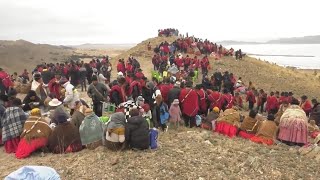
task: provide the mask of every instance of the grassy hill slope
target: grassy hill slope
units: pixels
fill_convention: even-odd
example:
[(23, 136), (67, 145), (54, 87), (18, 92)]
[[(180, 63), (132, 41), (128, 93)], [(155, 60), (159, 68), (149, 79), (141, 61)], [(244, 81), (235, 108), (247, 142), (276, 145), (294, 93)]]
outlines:
[[(226, 71), (233, 72), (237, 77), (241, 77), (246, 85), (251, 81), (255, 84), (256, 88), (261, 88), (269, 92), (274, 91), (290, 91), (294, 92), (295, 96), (298, 97), (305, 94), (311, 98), (316, 97), (320, 98), (320, 77), (312, 74), (305, 71), (289, 68), (285, 68), (277, 65), (262, 61), (258, 60), (254, 58), (247, 57), (240, 61), (235, 61), (235, 59), (231, 57), (224, 57), (220, 60), (215, 60), (210, 57), (211, 69), (209, 72), (211, 74), (217, 69), (221, 68), (223, 72)], [(153, 51), (147, 51), (147, 44), (150, 42), (153, 48), (158, 45), (162, 42), (166, 41), (170, 43), (174, 41), (176, 37), (156, 37), (144, 41), (140, 43), (134, 47), (114, 58), (113, 65), (116, 66), (118, 58), (123, 58), (126, 60), (129, 56), (131, 54), (138, 59), (144, 72), (147, 77), (150, 77), (150, 73), (153, 67), (151, 60), (154, 54)]]

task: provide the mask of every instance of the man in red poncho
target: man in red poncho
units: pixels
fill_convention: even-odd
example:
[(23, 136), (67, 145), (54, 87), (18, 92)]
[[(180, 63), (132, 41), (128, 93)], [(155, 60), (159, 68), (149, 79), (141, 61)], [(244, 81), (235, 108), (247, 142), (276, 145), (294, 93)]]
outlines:
[(0, 94), (3, 94), (8, 93), (9, 87), (13, 86), (13, 81), (12, 83), (9, 73), (8, 75), (5, 71), (4, 72), (2, 68), (0, 68), (0, 78), (1, 82), (0, 83), (2, 86), (0, 86)]
[(117, 65), (117, 72), (122, 72), (124, 75), (126, 70), (124, 61), (121, 59), (119, 59), (119, 61)]
[(249, 103), (249, 108), (251, 111), (254, 107), (255, 102), (256, 104), (256, 99), (254, 93), (255, 89), (254, 86), (251, 90), (247, 91), (246, 101)]
[(196, 87), (196, 91), (199, 97), (200, 101), (199, 108), (200, 108), (199, 113), (202, 114), (207, 115), (208, 108), (207, 101), (207, 95), (205, 91), (202, 86), (203, 85), (197, 85)]
[(196, 122), (195, 117), (198, 113), (199, 107), (199, 100), (198, 95), (196, 91), (192, 89), (192, 82), (190, 81), (189, 80), (186, 84), (186, 88), (183, 88), (180, 93), (179, 100), (181, 103), (182, 111), (182, 115), (183, 115), (186, 127), (190, 127), (191, 128), (196, 126)]
[(301, 98), (300, 106), (305, 112), (307, 117), (309, 117), (309, 115), (312, 109), (312, 105), (310, 101), (306, 95), (303, 95)]
[(208, 60), (207, 56), (204, 56), (200, 63), (201, 65), (202, 70), (202, 74), (205, 75), (208, 73), (209, 62), (209, 58)]
[(55, 77), (49, 81), (48, 86), (49, 90), (51, 95), (59, 100), (63, 100), (61, 98), (61, 87), (59, 83), (59, 82), (61, 78), (61, 74), (60, 72), (56, 72)]
[(227, 89), (224, 89), (223, 91), (222, 100), (223, 104), (222, 106), (222, 110), (225, 111), (227, 109), (231, 109), (233, 106), (233, 102), (232, 104), (233, 100), (233, 97)]
[(159, 88), (164, 102), (169, 106), (171, 105), (167, 103), (169, 103), (168, 100), (168, 94), (171, 88), (170, 81), (169, 77), (168, 79), (167, 77), (164, 81), (164, 85), (163, 83)]
[(271, 92), (269, 97), (267, 97), (266, 112), (267, 110), (268, 114), (276, 114), (278, 112), (279, 106), (278, 99), (275, 97), (274, 92)]
[(214, 107), (218, 107), (220, 110), (222, 107), (222, 103), (223, 101), (222, 94), (217, 91), (207, 90), (208, 97), (209, 103), (210, 101), (210, 105), (209, 109), (213, 109)]

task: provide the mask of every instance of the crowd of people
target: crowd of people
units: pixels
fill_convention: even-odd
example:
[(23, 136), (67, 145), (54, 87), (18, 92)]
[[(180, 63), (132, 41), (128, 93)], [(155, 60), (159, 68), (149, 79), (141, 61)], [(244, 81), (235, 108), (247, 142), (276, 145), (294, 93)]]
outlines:
[(168, 28), (166, 29), (159, 29), (158, 32), (158, 36), (161, 37), (166, 37), (175, 36), (179, 36), (179, 31), (178, 29)]
[[(157, 148), (156, 139), (158, 131), (165, 132), (169, 129), (176, 129), (183, 125), (189, 128), (202, 128), (232, 137), (239, 136), (250, 140), (254, 142), (272, 145), (278, 140), (286, 144), (302, 146), (308, 143), (308, 136), (316, 137), (319, 133), (320, 117), (320, 106), (316, 99), (309, 100), (307, 96), (302, 96), (299, 101), (291, 92), (270, 92), (269, 96), (263, 89), (257, 90), (252, 82), (245, 84), (241, 77), (237, 78), (233, 73), (216, 69), (213, 73), (209, 73), (210, 62), (207, 54), (214, 52), (223, 55), (233, 55), (232, 50), (227, 50), (208, 41), (189, 37), (175, 41), (170, 45), (166, 42), (160, 44), (151, 60), (155, 68), (150, 79), (145, 76), (138, 60), (130, 55), (127, 60), (119, 59), (116, 69), (117, 74), (115, 79), (111, 79), (112, 66), (107, 56), (100, 60), (94, 59), (87, 63), (82, 61), (52, 64), (39, 64), (30, 75), (26, 69), (19, 77), (16, 72), (12, 77), (1, 69), (0, 74), (1, 82), (0, 117), (1, 143), (7, 153), (15, 153), (17, 158), (26, 158), (34, 151), (47, 147), (51, 153), (60, 153), (77, 152), (84, 148), (93, 149), (98, 146), (103, 145), (112, 150)], [(17, 98), (17, 93), (13, 86), (13, 81), (27, 82), (31, 81), (31, 89), (23, 100)], [(202, 46), (200, 54), (192, 58), (184, 50), (183, 44), (187, 44), (187, 49), (195, 44)], [(80, 90), (85, 91), (92, 100), (92, 105), (80, 96)], [(244, 110), (250, 110), (249, 115), (244, 114)], [(106, 117), (106, 109), (112, 113)], [(202, 76), (197, 75), (201, 68)]]

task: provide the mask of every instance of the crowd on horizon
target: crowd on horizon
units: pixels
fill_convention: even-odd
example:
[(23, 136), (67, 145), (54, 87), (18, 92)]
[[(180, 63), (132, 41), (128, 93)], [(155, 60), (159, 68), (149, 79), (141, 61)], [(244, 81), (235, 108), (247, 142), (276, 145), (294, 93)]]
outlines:
[[(320, 106), (316, 99), (309, 100), (307, 96), (303, 96), (298, 100), (292, 92), (272, 92), (268, 94), (263, 89), (257, 90), (252, 82), (246, 84), (242, 78), (238, 78), (231, 72), (216, 69), (213, 73), (209, 74), (210, 64), (208, 54), (215, 53), (220, 56), (233, 56), (233, 50), (228, 50), (207, 40), (203, 41), (192, 36), (179, 39), (171, 44), (164, 42), (156, 46), (154, 56), (150, 61), (154, 66), (151, 79), (146, 78), (140, 65), (139, 60), (131, 55), (126, 59), (119, 59), (116, 68), (117, 74), (115, 79), (111, 79), (112, 67), (108, 55), (102, 59), (93, 59), (88, 63), (81, 61), (72, 61), (64, 63), (45, 63), (38, 65), (30, 74), (26, 69), (19, 76), (17, 72), (12, 76), (0, 69), (0, 120), (1, 138), (6, 153), (15, 153), (17, 158), (25, 158), (38, 149), (48, 147), (49, 151), (55, 153), (77, 152), (84, 148), (93, 149), (98, 146), (103, 145), (112, 150), (157, 148), (156, 137), (159, 130), (165, 132), (169, 129), (176, 129), (183, 125), (189, 128), (204, 128), (230, 137), (239, 136), (250, 140), (254, 142), (272, 145), (278, 140), (288, 145), (296, 145), (300, 146), (308, 144), (308, 136), (316, 137), (319, 133), (320, 117)], [(31, 88), (23, 100), (17, 98), (17, 92), (13, 87), (14, 80), (24, 83), (31, 83)], [(188, 49), (193, 46), (198, 48), (200, 53), (191, 59)], [(92, 104), (81, 98), (78, 86), (92, 99)], [(249, 116), (245, 115), (244, 110), (249, 110)], [(106, 117), (105, 111), (112, 113)], [(202, 76), (198, 75), (201, 68)], [(201, 83), (195, 84), (199, 79)]]

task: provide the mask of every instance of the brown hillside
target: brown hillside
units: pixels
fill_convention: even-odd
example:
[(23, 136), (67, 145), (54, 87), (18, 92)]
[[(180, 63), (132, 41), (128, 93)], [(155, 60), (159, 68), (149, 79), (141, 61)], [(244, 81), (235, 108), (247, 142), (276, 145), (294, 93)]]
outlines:
[[(235, 59), (230, 57), (225, 57), (220, 60), (215, 60), (210, 57), (211, 67), (210, 75), (217, 69), (221, 68), (223, 72), (226, 71), (233, 72), (237, 77), (241, 77), (246, 85), (250, 81), (254, 82), (256, 88), (261, 88), (269, 92), (278, 90), (279, 91), (290, 91), (294, 92), (295, 96), (298, 97), (305, 94), (311, 98), (316, 97), (320, 98), (320, 78), (312, 73), (306, 71), (287, 68), (261, 61), (253, 58), (247, 57), (241, 61), (235, 61)], [(120, 55), (115, 57), (113, 63), (115, 67), (119, 58), (123, 58), (126, 60), (129, 56), (131, 54), (138, 59), (146, 76), (150, 78), (150, 74), (153, 67), (151, 60), (153, 55), (153, 51), (147, 51), (147, 45), (149, 41), (153, 48), (158, 45), (162, 42), (166, 41), (170, 43), (177, 39), (174, 37), (156, 37), (144, 41)]]
[(65, 47), (55, 46), (43, 44), (35, 44), (22, 40), (15, 41), (0, 41), (0, 55), (1, 67), (9, 72), (17, 71), (18, 72), (22, 72), (24, 68), (30, 70), (36, 66), (34, 65), (44, 62), (54, 62), (52, 63), (63, 61), (68, 59), (72, 54), (72, 49)]

